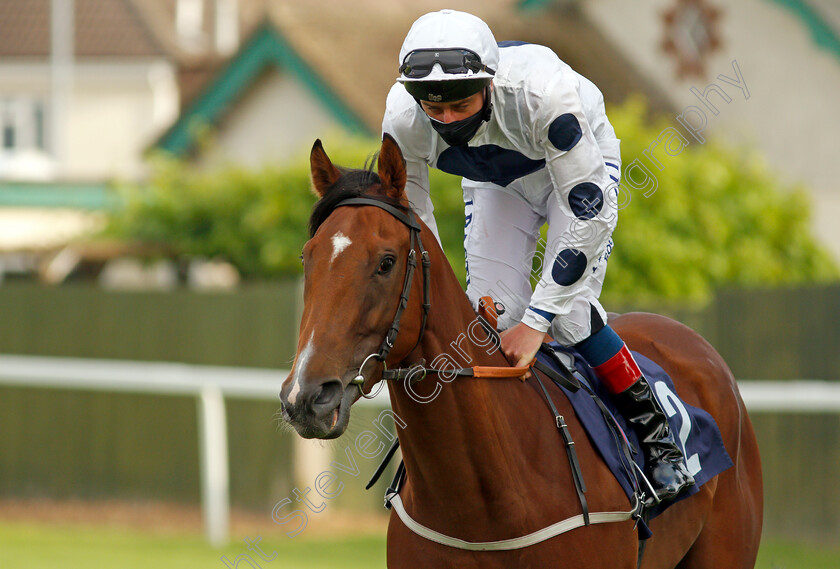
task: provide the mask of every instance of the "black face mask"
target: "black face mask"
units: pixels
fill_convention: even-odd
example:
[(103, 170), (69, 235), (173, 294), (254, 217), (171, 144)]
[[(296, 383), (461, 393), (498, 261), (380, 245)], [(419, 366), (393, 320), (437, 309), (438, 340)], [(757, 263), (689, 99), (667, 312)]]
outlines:
[(484, 103), (481, 110), (475, 114), (467, 118), (457, 121), (446, 123), (430, 118), (431, 124), (434, 129), (449, 146), (464, 146), (473, 138), (484, 120), (489, 121), (492, 111), (492, 104), (490, 100), (490, 88), (487, 87), (484, 94)]

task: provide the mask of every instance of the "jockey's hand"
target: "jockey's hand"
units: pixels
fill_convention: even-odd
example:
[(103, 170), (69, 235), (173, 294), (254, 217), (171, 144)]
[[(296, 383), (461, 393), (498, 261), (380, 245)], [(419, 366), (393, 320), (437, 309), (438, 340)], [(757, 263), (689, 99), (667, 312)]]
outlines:
[(501, 348), (508, 360), (513, 366), (517, 367), (529, 365), (533, 360), (539, 348), (545, 339), (545, 333), (534, 329), (521, 322), (513, 327), (501, 333)]

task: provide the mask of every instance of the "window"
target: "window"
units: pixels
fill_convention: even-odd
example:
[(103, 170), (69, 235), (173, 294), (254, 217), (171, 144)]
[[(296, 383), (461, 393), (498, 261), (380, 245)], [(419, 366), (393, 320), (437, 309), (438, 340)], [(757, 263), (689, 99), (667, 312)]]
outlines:
[(46, 151), (45, 132), (45, 124), (44, 103), (41, 101), (35, 101), (33, 110), (34, 114), (34, 139), (35, 147), (42, 151)]
[(14, 114), (12, 111), (12, 100), (4, 100), (2, 108), (2, 146), (5, 151), (14, 150), (15, 146), (15, 124), (16, 122)]
[(14, 154), (26, 150), (35, 150), (46, 151), (47, 143), (45, 103), (42, 99), (28, 96), (0, 98), (0, 149), (7, 154)]
[(0, 179), (41, 180), (50, 179), (55, 176), (56, 166), (54, 158), (50, 153), (49, 129), (50, 115), (46, 97), (26, 95), (0, 95)]

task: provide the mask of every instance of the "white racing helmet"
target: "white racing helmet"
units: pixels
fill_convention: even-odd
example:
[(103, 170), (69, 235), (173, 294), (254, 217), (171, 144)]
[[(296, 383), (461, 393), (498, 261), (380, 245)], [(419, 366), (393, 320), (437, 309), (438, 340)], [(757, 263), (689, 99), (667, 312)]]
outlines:
[(414, 22), (403, 43), (399, 56), (400, 74), (398, 81), (403, 83), (408, 92), (417, 99), (436, 102), (448, 102), (466, 98), (480, 91), (489, 85), (498, 66), (499, 50), (495, 39), (487, 24), (477, 17), (467, 13), (451, 10), (442, 10), (424, 15)]

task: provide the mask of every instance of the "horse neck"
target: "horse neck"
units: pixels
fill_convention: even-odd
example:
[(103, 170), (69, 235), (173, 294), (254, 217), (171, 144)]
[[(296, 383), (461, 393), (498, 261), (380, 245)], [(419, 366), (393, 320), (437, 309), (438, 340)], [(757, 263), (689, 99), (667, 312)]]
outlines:
[[(433, 241), (429, 251), (431, 259), (431, 308), (425, 332), (417, 345), (418, 350), (410, 360), (423, 358), (428, 366), (435, 367), (431, 362), (451, 363), (460, 367), (487, 366), (510, 366), (495, 341), (490, 339), (479, 323), (476, 313), (463, 290), (446, 257), (434, 238), (424, 233), (423, 238), (424, 242)], [(417, 283), (417, 290), (422, 290), (422, 283)]]
[[(533, 413), (534, 391), (515, 378), (497, 379), (477, 379), (459, 376), (448, 382), (440, 374), (430, 374), (410, 390), (403, 384), (391, 385), (392, 407), (406, 426), (400, 432), (401, 447), (414, 487), (425, 495), (444, 500), (453, 493), (468, 493), (479, 487), (493, 495), (493, 487), (504, 493), (522, 482), (499, 473), (499, 464), (510, 465), (509, 473), (516, 472), (519, 464), (525, 470), (533, 459), (519, 442), (536, 437), (550, 423), (543, 414), (536, 420)], [(432, 260), (432, 306), (425, 333), (411, 360), (424, 359), (428, 367), (442, 368), (509, 365), (496, 344), (490, 342), (476, 320), (476, 315), (441, 250)]]

